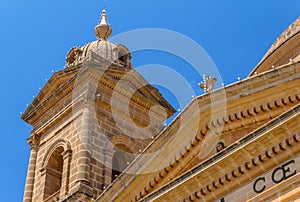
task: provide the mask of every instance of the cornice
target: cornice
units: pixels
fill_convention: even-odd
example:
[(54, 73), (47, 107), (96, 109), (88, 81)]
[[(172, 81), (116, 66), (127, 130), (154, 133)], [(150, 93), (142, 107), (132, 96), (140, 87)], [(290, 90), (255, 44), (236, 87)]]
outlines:
[(296, 135), (291, 136), (280, 143), (277, 144), (272, 146), (262, 153), (253, 158), (236, 168), (208, 184), (199, 189), (199, 190), (192, 193), (187, 197), (186, 197), (182, 200), (187, 202), (190, 201), (196, 201), (208, 195), (213, 193), (215, 190), (220, 189), (225, 185), (232, 182), (236, 180), (243, 175), (247, 175), (247, 173), (251, 171), (269, 161), (292, 147), (299, 147), (300, 143), (300, 135), (298, 134), (294, 134)]
[[(101, 77), (102, 78), (99, 78), (99, 74), (97, 69), (94, 69), (92, 72), (86, 73), (84, 77), (80, 78), (80, 80), (76, 80), (76, 85), (80, 85), (82, 82), (88, 78), (91, 78), (96, 82), (100, 84), (108, 89), (112, 92), (117, 93), (122, 96), (120, 98), (121, 100), (123, 95), (123, 99), (132, 101), (138, 105), (162, 117), (165, 115), (159, 111), (152, 108), (153, 103), (154, 104), (161, 104), (159, 101), (152, 98), (151, 101), (147, 100), (149, 98), (143, 90), (144, 89), (137, 87), (141, 85), (145, 87), (145, 83), (143, 84), (136, 84), (137, 80), (136, 79), (138, 78), (137, 73), (134, 77), (131, 72), (131, 74), (121, 74), (120, 76), (120, 72), (113, 71), (109, 69), (104, 72), (100, 73)], [(124, 86), (120, 86), (116, 89), (115, 87), (120, 80), (122, 80), (126, 82), (131, 84), (135, 89), (142, 93), (146, 98), (138, 97), (133, 96), (133, 95), (128, 93), (127, 90), (128, 91)], [(169, 116), (173, 111), (174, 109), (168, 106), (170, 108), (166, 108), (172, 112), (169, 112)], [(163, 107), (167, 106), (166, 104), (162, 104)], [(135, 70), (130, 70), (133, 71), (136, 73)], [(163, 98), (160, 99), (162, 99), (167, 103)], [(84, 74), (83, 72), (80, 74)], [(150, 96), (154, 97), (153, 95)], [(128, 75), (126, 76), (123, 75)]]
[[(155, 187), (159, 187), (159, 185), (167, 183), (171, 179), (186, 165), (194, 157), (198, 155), (202, 147), (201, 142), (203, 142), (207, 134), (211, 131), (220, 131), (217, 127), (221, 127), (226, 131), (232, 126), (234, 122), (240, 122), (244, 119), (247, 119), (249, 117), (253, 117), (264, 114), (268, 114), (262, 118), (266, 119), (270, 119), (270, 112), (276, 108), (280, 108), (283, 106), (294, 104), (300, 102), (300, 96), (296, 94), (297, 95), (287, 96), (286, 98), (282, 98), (278, 100), (273, 100), (272, 104), (268, 103), (259, 105), (251, 108), (246, 109), (237, 113), (227, 115), (227, 116), (222, 118), (213, 120), (202, 127), (197, 134), (194, 139), (189, 142), (185, 147), (185, 151), (179, 151), (180, 156), (175, 156), (173, 161), (171, 161), (169, 166), (160, 171), (152, 180), (148, 185), (144, 187), (143, 191), (140, 192), (139, 196), (134, 197), (136, 202), (146, 195), (154, 190)], [(230, 128), (230, 130), (238, 129), (236, 127), (244, 127), (245, 123), (243, 124), (235, 124), (236, 128)], [(248, 124), (253, 124), (252, 118), (248, 122)]]
[[(205, 161), (194, 168), (190, 171), (180, 176), (169, 183), (163, 187), (153, 192), (153, 194), (148, 195), (146, 198), (142, 199), (145, 192), (141, 191), (139, 195), (135, 197), (134, 201), (147, 201), (161, 194), (172, 187), (179, 183), (183, 181), (187, 178), (199, 171), (204, 170), (208, 166), (213, 164), (220, 159), (225, 157), (236, 151), (248, 143), (256, 139), (272, 128), (276, 127), (277, 124), (280, 124), (286, 120), (288, 120), (293, 117), (300, 112), (300, 105), (297, 106), (285, 113), (281, 115), (265, 125), (259, 128), (253, 132), (241, 139), (235, 143), (229, 146), (214, 156)], [(224, 176), (214, 180), (213, 181), (192, 194), (188, 197), (186, 199), (203, 197), (211, 192), (238, 177), (267, 161), (274, 156), (279, 154), (292, 146), (299, 145), (300, 139), (300, 133), (291, 136), (287, 138), (283, 141), (272, 146), (270, 148), (266, 147), (266, 150), (255, 157), (247, 161), (242, 165), (234, 169), (230, 172), (225, 174)], [(155, 179), (149, 183), (153, 187), (157, 187), (155, 181), (159, 180)], [(169, 168), (165, 168), (166, 171), (170, 171), (170, 168), (174, 168), (177, 164), (172, 164)], [(152, 190), (146, 187), (145, 190), (147, 194)], [(159, 174), (165, 178), (168, 172)], [(177, 158), (177, 162), (181, 161)]]
[(280, 183), (268, 189), (263, 191), (263, 193), (259, 194), (252, 198), (251, 198), (249, 202), (264, 201), (271, 201), (273, 198), (274, 200), (274, 193), (276, 193), (276, 198), (278, 198), (278, 193), (282, 193), (280, 196), (281, 201), (293, 201), (297, 198), (299, 198), (299, 193), (300, 177), (300, 173), (298, 173), (284, 180), (284, 183)]
[(62, 101), (73, 89), (73, 85), (69, 85), (74, 81), (74, 77), (64, 84), (46, 99), (36, 106), (33, 105), (35, 104), (31, 104), (31, 106), (21, 118), (32, 125), (34, 125), (39, 118), (40, 120), (40, 116), (36, 116), (37, 112), (38, 113), (41, 115), (45, 115), (47, 111), (54, 108), (54, 107), (57, 103)]
[[(62, 70), (53, 74), (49, 80), (41, 90), (23, 114), (21, 118), (27, 122), (28, 122), (32, 114), (36, 111), (39, 106), (43, 105), (51, 99), (51, 97), (59, 93), (64, 86), (68, 84), (68, 82), (69, 78), (62, 78), (63, 77), (67, 75), (76, 74), (77, 69), (72, 69), (70, 70)], [(48, 97), (46, 96), (48, 92), (53, 92), (48, 95)], [(60, 77), (62, 80), (59, 80)], [(52, 85), (56, 84), (56, 86)]]
[[(97, 60), (93, 61), (94, 60), (86, 60), (82, 65), (80, 73), (83, 73), (87, 67), (96, 67), (97, 71), (95, 72), (95, 76), (99, 75), (102, 77), (100, 81), (99, 78), (93, 78), (97, 81), (99, 81), (108, 88), (113, 89), (116, 83), (121, 80), (125, 81), (129, 83), (142, 95), (146, 97), (141, 103), (138, 99), (132, 100), (141, 106), (150, 109), (153, 102), (159, 104), (168, 110), (168, 115), (171, 116), (176, 110), (164, 99), (159, 91), (148, 83), (143, 77), (132, 68), (126, 68), (120, 64), (107, 61), (100, 60), (101, 63), (97, 62)], [(124, 95), (128, 98), (132, 98), (131, 95), (127, 95), (126, 89), (122, 89), (122, 92), (117, 92)], [(154, 113), (158, 113), (158, 111), (153, 110)], [(148, 100), (152, 100), (149, 102)]]
[(64, 118), (66, 116), (72, 112), (73, 104), (71, 103), (69, 104), (63, 108), (58, 112), (57, 112), (55, 116), (54, 116), (49, 119), (46, 120), (48, 121), (43, 122), (35, 127), (32, 131), (33, 132), (38, 134), (41, 135), (54, 125)]
[[(275, 117), (279, 115), (282, 111), (276, 111), (277, 109), (281, 109), (284, 107), (290, 107), (300, 102), (300, 95), (294, 94), (271, 101), (267, 103), (263, 103), (238, 112), (232, 114), (228, 114), (227, 116), (218, 118), (206, 123), (203, 127), (199, 129), (199, 133), (185, 147), (185, 151), (181, 151), (177, 152), (181, 155), (174, 157), (174, 161), (170, 162), (170, 166), (166, 167), (156, 175), (150, 183), (140, 192), (140, 196), (137, 196), (135, 200), (139, 200), (141, 196), (145, 196), (155, 188), (162, 184), (167, 183), (169, 179), (174, 177), (174, 173), (178, 173), (193, 157), (198, 155), (202, 147), (200, 143), (201, 143), (209, 132), (210, 131), (218, 131), (221, 133), (227, 131), (234, 130), (240, 128), (253, 124), (253, 118), (256, 122), (260, 122), (264, 120), (270, 120)], [(219, 127), (223, 129), (220, 131)], [(241, 123), (239, 124), (233, 124), (235, 123)]]
[[(138, 73), (135, 70), (131, 69), (125, 76), (119, 75), (114, 72), (108, 72), (109, 75), (118, 80), (122, 80), (127, 81), (127, 82), (132, 84), (145, 98), (149, 99), (154, 100), (161, 104), (161, 105), (169, 110), (171, 114), (175, 112), (175, 109), (164, 99), (162, 95), (157, 89), (152, 86)], [(131, 79), (134, 78), (136, 79)], [(141, 87), (142, 85), (142, 89)]]
[(66, 103), (63, 105), (58, 105), (63, 103), (62, 102), (62, 101), (67, 99), (68, 96), (70, 98), (71, 95), (70, 94), (73, 90), (73, 86), (70, 86), (66, 88), (65, 87), (64, 91), (60, 91), (61, 94), (57, 94), (54, 96), (52, 96), (36, 108), (36, 109), (31, 115), (31, 120), (29, 123), (35, 127), (36, 128), (37, 128), (44, 124), (45, 121), (48, 121), (49, 117), (48, 118), (50, 112), (53, 112), (54, 115), (52, 116), (58, 116), (56, 115), (62, 112), (59, 112), (63, 109), (65, 109), (69, 104), (70, 103)]
[[(126, 82), (129, 84), (133, 85), (133, 88), (137, 90), (143, 97), (139, 97), (128, 94), (126, 89), (113, 89), (115, 91), (116, 91), (124, 96), (128, 99), (147, 109), (152, 111), (160, 116), (164, 115), (158, 111), (151, 108), (153, 104), (159, 104), (168, 110), (168, 116), (171, 116), (175, 111), (175, 109), (163, 98), (161, 93), (155, 88), (148, 83), (144, 78), (133, 69), (131, 69), (124, 74), (120, 74), (119, 72), (109, 69), (106, 75), (110, 77), (108, 77), (109, 82), (112, 78), (116, 80), (117, 82), (121, 81)], [(112, 88), (113, 87), (114, 88), (114, 86), (108, 86), (112, 89)]]

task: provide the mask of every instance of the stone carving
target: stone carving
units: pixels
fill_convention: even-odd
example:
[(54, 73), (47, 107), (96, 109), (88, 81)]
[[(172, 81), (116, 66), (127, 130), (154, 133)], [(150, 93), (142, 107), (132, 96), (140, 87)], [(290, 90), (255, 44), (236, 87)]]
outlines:
[(75, 61), (78, 61), (80, 57), (81, 53), (82, 55), (82, 50), (79, 48), (75, 46), (76, 47), (71, 48), (66, 58), (66, 61), (68, 66), (76, 64), (75, 63)]
[(216, 82), (216, 78), (208, 76), (209, 75), (203, 75), (203, 81), (200, 85), (200, 89), (201, 87), (205, 92), (209, 92), (213, 90), (215, 82)]

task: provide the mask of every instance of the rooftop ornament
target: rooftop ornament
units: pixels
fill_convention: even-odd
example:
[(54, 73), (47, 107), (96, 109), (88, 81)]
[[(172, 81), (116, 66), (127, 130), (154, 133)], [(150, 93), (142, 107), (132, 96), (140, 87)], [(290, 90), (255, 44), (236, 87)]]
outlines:
[(204, 74), (203, 77), (203, 81), (200, 85), (200, 89), (201, 87), (207, 94), (207, 92), (211, 92), (213, 90), (215, 83), (218, 80), (215, 78)]
[(99, 41), (100, 40), (107, 40), (111, 34), (112, 32), (112, 30), (107, 20), (108, 14), (107, 14), (105, 9), (103, 9), (102, 12), (100, 19), (100, 23), (95, 27), (94, 31)]

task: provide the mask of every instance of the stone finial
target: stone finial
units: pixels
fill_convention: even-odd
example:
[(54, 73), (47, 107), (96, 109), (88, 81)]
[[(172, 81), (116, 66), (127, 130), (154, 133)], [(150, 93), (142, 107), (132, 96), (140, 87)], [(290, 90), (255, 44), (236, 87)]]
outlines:
[(205, 92), (209, 92), (213, 90), (215, 82), (216, 82), (216, 78), (205, 75), (203, 75), (203, 83), (200, 84), (200, 86)]
[(107, 21), (107, 18), (108, 16), (105, 9), (103, 9), (102, 12), (100, 19), (100, 23), (96, 26), (94, 30), (96, 35), (98, 39), (107, 40), (111, 34), (112, 32), (112, 30), (110, 26)]

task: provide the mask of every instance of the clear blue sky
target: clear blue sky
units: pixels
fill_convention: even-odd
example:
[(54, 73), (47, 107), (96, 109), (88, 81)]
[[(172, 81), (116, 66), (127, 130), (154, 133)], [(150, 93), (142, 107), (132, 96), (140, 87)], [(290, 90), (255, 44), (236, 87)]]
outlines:
[[(38, 88), (44, 86), (46, 78), (50, 78), (52, 70), (57, 71), (64, 67), (66, 54), (72, 46), (80, 46), (95, 39), (93, 28), (98, 23), (101, 10), (105, 5), (109, 14), (109, 21), (113, 30), (113, 36), (133, 29), (144, 28), (162, 28), (172, 30), (188, 36), (202, 46), (214, 61), (225, 85), (234, 82), (238, 77), (245, 78), (251, 71), (281, 32), (300, 15), (300, 0), (294, 0), (226, 0), (212, 0), (208, 1), (196, 0), (179, 1), (163, 0), (100, 1), (66, 0), (43, 1), (37, 0), (0, 0), (0, 52), (2, 77), (0, 81), (1, 93), (1, 113), (0, 120), (2, 132), (1, 136), (2, 144), (0, 151), (2, 161), (0, 169), (1, 179), (0, 191), (1, 201), (21, 201), (22, 199), (29, 155), (29, 147), (25, 139), (30, 135), (31, 127), (20, 119), (20, 112), (24, 111), (33, 98), (39, 92)], [(171, 56), (157, 53), (151, 53), (144, 55), (136, 53), (133, 59), (134, 66), (138, 66), (153, 63), (167, 65), (177, 68), (185, 64), (181, 61), (171, 58), (172, 63), (167, 63)]]

